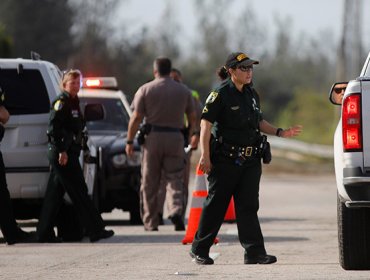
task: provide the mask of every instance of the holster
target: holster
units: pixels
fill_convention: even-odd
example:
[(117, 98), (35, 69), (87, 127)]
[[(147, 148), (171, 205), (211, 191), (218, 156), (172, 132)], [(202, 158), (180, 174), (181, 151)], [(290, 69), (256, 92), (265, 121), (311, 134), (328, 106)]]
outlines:
[(139, 127), (137, 139), (139, 145), (143, 145), (145, 142), (146, 136), (150, 133), (151, 129), (151, 125), (149, 124), (141, 124), (140, 129)]
[(267, 141), (267, 137), (266, 135), (262, 135), (261, 148), (261, 154), (262, 160), (264, 164), (269, 164), (271, 162), (272, 158), (270, 143)]

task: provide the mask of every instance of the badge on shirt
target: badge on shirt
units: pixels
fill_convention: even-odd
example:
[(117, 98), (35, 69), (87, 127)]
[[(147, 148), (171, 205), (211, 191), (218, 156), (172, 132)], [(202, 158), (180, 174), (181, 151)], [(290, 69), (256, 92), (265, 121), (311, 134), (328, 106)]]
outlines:
[(3, 94), (5, 93), (1, 94), (1, 101), (4, 102), (5, 98), (5, 94)]
[(57, 100), (54, 105), (54, 110), (57, 111), (61, 110), (63, 106), (63, 102), (62, 102), (59, 100)]
[(209, 96), (208, 96), (206, 100), (206, 104), (209, 104), (214, 102), (218, 96), (218, 93), (216, 92), (211, 92)]
[(256, 100), (253, 98), (252, 99), (253, 103), (252, 106), (255, 111), (260, 111), (260, 109), (258, 108)]

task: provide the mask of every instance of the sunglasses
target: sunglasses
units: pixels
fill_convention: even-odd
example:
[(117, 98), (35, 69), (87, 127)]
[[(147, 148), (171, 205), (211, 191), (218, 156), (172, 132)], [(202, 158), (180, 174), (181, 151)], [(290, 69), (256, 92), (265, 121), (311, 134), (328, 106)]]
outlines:
[(253, 70), (253, 66), (252, 65), (248, 66), (243, 65), (239, 66), (236, 68), (243, 72), (249, 72)]
[(345, 91), (346, 87), (342, 87), (338, 88), (334, 88), (334, 92), (338, 94), (342, 92), (343, 91)]

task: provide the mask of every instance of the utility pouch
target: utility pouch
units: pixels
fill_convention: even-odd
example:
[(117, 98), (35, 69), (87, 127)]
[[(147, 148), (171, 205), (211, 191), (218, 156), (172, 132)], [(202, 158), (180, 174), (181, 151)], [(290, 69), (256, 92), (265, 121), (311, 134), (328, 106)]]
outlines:
[(262, 136), (261, 149), (261, 154), (262, 160), (264, 164), (269, 164), (271, 162), (272, 158), (271, 150), (270, 145), (270, 144), (267, 140), (267, 136), (265, 135)]
[(151, 124), (141, 124), (141, 125), (138, 131), (137, 136), (137, 140), (139, 145), (143, 145), (145, 142), (146, 137), (150, 132), (152, 127)]

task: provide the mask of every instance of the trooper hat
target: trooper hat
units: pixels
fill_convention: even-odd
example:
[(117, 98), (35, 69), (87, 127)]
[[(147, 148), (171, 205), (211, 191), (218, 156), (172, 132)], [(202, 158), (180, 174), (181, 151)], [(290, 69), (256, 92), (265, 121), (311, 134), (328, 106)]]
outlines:
[(226, 68), (232, 68), (236, 66), (242, 65), (249, 66), (255, 64), (259, 64), (259, 61), (255, 60), (249, 58), (247, 54), (240, 52), (232, 52), (227, 58), (225, 65)]

